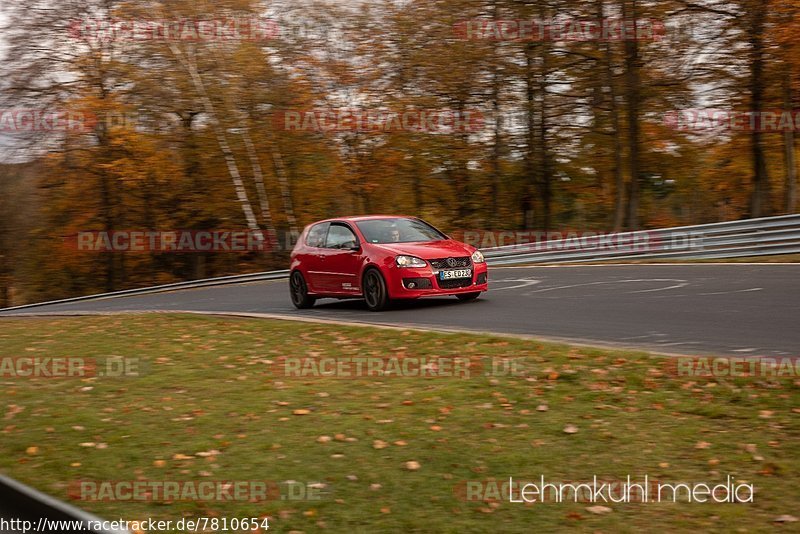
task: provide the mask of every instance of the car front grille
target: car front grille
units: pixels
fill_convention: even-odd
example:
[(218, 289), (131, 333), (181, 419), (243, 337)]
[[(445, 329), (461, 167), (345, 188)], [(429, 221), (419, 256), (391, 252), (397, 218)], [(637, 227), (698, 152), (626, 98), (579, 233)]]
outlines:
[[(441, 270), (442, 269), (454, 269), (470, 267), (471, 265), (471, 257), (456, 257), (454, 258), (445, 258), (439, 259), (429, 260), (429, 262), (433, 268)], [(448, 263), (448, 260), (452, 260), (452, 265)]]
[(470, 287), (473, 282), (471, 278), (462, 278), (464, 279), (437, 280), (438, 285), (440, 289), (452, 289)]

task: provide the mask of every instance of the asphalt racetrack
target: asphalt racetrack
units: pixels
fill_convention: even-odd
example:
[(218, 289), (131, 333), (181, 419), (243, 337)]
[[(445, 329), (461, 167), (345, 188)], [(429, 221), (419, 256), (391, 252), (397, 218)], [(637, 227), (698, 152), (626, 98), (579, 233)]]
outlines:
[(556, 267), (490, 268), (490, 291), (476, 302), (462, 303), (453, 297), (404, 302), (387, 312), (370, 313), (362, 301), (321, 300), (313, 310), (295, 311), (288, 296), (288, 280), (187, 290), (158, 294), (45, 306), (14, 312), (0, 312), (0, 317), (16, 313), (164, 311), (237, 312), (364, 323), (517, 334), (592, 345), (637, 348), (664, 353), (745, 356), (800, 356), (800, 264), (675, 264)]

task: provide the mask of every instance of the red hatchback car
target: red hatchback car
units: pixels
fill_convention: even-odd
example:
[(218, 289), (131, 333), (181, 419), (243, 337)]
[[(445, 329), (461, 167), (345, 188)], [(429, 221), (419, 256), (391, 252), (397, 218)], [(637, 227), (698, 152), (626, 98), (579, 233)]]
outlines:
[(393, 299), (414, 299), (430, 296), (453, 295), (464, 301), (476, 299), (488, 289), (488, 271), (483, 255), (474, 247), (454, 240), (419, 218), (399, 216), (371, 216), (333, 219), (314, 223), (305, 229), (292, 253), (290, 285), (292, 302), (298, 309), (311, 308), (318, 298), (364, 298), (370, 310), (379, 311), (387, 308)]

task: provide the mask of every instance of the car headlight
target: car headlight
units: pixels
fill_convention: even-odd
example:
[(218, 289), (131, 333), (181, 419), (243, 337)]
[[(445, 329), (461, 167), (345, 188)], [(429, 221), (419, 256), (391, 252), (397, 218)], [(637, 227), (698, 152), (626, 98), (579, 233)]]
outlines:
[(485, 259), (482, 253), (478, 250), (476, 250), (472, 255), (472, 259), (473, 263), (478, 264), (485, 263)]
[(401, 268), (423, 268), (427, 266), (427, 263), (423, 260), (419, 258), (412, 256), (406, 256), (402, 255), (396, 257), (396, 265)]

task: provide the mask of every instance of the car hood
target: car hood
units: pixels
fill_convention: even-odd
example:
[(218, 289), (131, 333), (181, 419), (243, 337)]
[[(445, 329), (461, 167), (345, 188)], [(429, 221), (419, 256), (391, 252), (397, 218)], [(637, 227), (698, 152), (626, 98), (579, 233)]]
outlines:
[(475, 249), (466, 244), (455, 241), (450, 240), (446, 241), (438, 241), (422, 243), (402, 243), (380, 244), (371, 244), (373, 246), (386, 251), (392, 254), (415, 256), (425, 260), (438, 259), (452, 257), (458, 257), (471, 256)]

